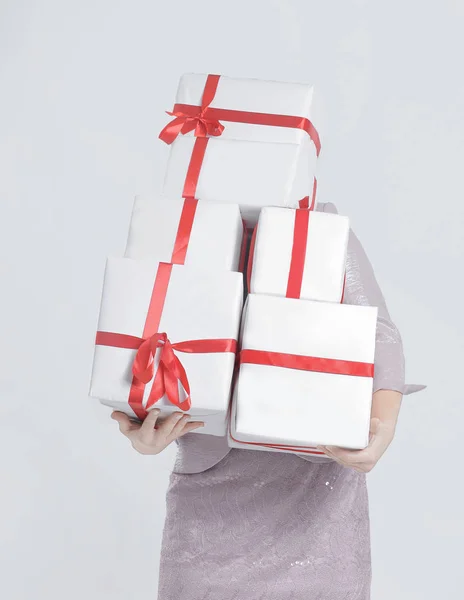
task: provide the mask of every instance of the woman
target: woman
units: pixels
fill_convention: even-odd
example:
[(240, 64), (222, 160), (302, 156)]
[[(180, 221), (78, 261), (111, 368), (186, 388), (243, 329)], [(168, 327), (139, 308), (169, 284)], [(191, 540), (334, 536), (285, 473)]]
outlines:
[[(367, 449), (359, 451), (322, 447), (326, 457), (310, 457), (305, 455), (229, 448), (225, 437), (188, 434), (202, 423), (188, 423), (188, 414), (174, 413), (155, 429), (158, 412), (152, 411), (142, 425), (133, 424), (124, 413), (112, 413), (122, 431), (131, 441), (135, 449), (144, 454), (157, 454), (175, 439), (179, 447), (166, 498), (167, 514), (163, 533), (158, 600), (368, 600), (370, 596), (371, 568), (368, 505), (365, 474), (373, 468), (393, 439), (402, 396), (425, 388), (404, 384), (404, 358), (400, 334), (391, 320), (372, 268), (357, 237), (350, 230), (344, 303), (378, 306), (373, 404), (370, 443)], [(317, 204), (316, 210), (338, 213), (333, 203)]]

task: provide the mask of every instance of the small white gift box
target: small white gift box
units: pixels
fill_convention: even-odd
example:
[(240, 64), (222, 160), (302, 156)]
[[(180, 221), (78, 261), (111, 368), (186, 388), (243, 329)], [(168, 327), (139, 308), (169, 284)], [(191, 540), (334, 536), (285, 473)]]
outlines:
[(297, 209), (273, 208), (262, 208), (257, 227), (252, 256), (250, 262), (250, 291), (253, 293), (331, 302), (341, 302), (343, 292), (349, 230), (349, 217), (312, 210)]
[[(228, 271), (200, 272), (190, 267), (161, 263), (155, 265), (126, 258), (108, 258), (106, 266), (89, 396), (97, 398), (104, 404), (125, 412), (132, 417), (142, 419), (152, 407), (161, 408), (161, 415), (180, 410), (188, 412), (194, 420), (204, 420), (206, 425), (195, 432), (223, 436), (226, 432), (226, 418), (235, 359), (235, 349), (243, 299), (243, 282), (241, 273)], [(191, 400), (187, 399), (189, 389)], [(177, 404), (172, 402), (177, 396)]]
[(313, 124), (314, 114), (313, 86), (304, 84), (267, 81), (200, 74), (186, 74), (181, 77), (173, 112), (174, 120), (160, 134), (161, 139), (172, 144), (164, 184), (164, 194), (173, 197), (190, 197), (221, 202), (240, 203), (242, 215), (249, 226), (255, 223), (262, 206), (281, 206), (298, 207), (300, 200), (312, 193), (317, 158), (321, 145), (319, 135)]
[(373, 382), (377, 307), (339, 304), (250, 294), (247, 299), (242, 328), (241, 364), (231, 409), (229, 439), (242, 443), (274, 444), (283, 446), (313, 449), (320, 444), (334, 445), (355, 449), (362, 449), (368, 444)]
[(149, 260), (155, 262), (168, 262), (209, 269), (238, 270), (243, 234), (243, 226), (238, 205), (178, 198), (174, 199), (148, 195), (137, 195), (134, 201), (125, 255), (127, 258)]

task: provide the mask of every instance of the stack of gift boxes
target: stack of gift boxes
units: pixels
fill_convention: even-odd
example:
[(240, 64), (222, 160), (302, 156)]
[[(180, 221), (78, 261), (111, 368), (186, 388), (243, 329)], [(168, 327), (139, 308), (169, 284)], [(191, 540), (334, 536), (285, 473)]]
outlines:
[(361, 449), (367, 445), (372, 394), (377, 307), (342, 304), (349, 225), (347, 217), (315, 211), (315, 169), (321, 141), (312, 121), (313, 86), (188, 73), (181, 78), (171, 119), (159, 136), (170, 148), (163, 190), (159, 197), (136, 196), (124, 258), (107, 258), (91, 381), (90, 396), (141, 421), (155, 405), (164, 415), (181, 409), (206, 425), (191, 433), (227, 436), (230, 447), (316, 454), (316, 444), (329, 444)]

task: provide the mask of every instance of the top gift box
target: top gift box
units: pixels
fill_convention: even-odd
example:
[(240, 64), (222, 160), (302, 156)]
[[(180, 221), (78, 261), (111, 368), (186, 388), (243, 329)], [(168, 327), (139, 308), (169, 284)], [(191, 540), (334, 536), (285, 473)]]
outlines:
[(164, 186), (164, 195), (174, 197), (191, 197), (219, 202), (239, 202), (244, 219), (251, 225), (255, 223), (262, 206), (279, 206), (296, 207), (313, 192), (316, 162), (321, 146), (319, 135), (313, 123), (313, 89), (312, 85), (232, 78), (215, 75), (187, 74), (181, 77), (174, 107), (170, 114), (173, 118), (161, 132), (160, 138), (171, 146)]

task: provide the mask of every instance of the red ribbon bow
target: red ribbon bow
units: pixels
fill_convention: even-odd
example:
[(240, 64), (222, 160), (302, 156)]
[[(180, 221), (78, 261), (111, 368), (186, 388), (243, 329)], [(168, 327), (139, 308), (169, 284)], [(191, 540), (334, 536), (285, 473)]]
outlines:
[[(154, 404), (166, 394), (170, 402), (178, 406), (182, 410), (187, 411), (191, 409), (190, 388), (186, 372), (181, 362), (174, 351), (177, 347), (182, 351), (182, 343), (172, 344), (165, 333), (156, 333), (150, 337), (144, 340), (138, 349), (133, 364), (132, 371), (135, 378), (146, 385), (153, 378), (155, 370), (155, 357), (157, 350), (161, 348), (158, 367), (147, 404), (147, 409)], [(179, 392), (179, 382), (186, 392), (186, 398), (181, 402)]]
[(209, 106), (214, 98), (220, 77), (219, 75), (208, 75), (203, 94), (201, 106), (196, 106), (180, 104), (175, 104), (173, 112), (165, 111), (170, 115), (175, 117), (160, 133), (159, 138), (166, 143), (170, 144), (176, 139), (179, 134), (183, 135), (191, 131), (195, 130), (195, 137), (220, 136), (224, 130), (224, 126), (216, 119), (207, 116)]
[(179, 134), (183, 135), (193, 130), (195, 131), (194, 135), (197, 137), (220, 136), (224, 130), (224, 126), (216, 119), (209, 118), (207, 114), (208, 107), (199, 107), (198, 114), (194, 115), (179, 110), (174, 112), (165, 111), (170, 115), (175, 117), (161, 132), (159, 136), (165, 143), (170, 144), (176, 139)]

